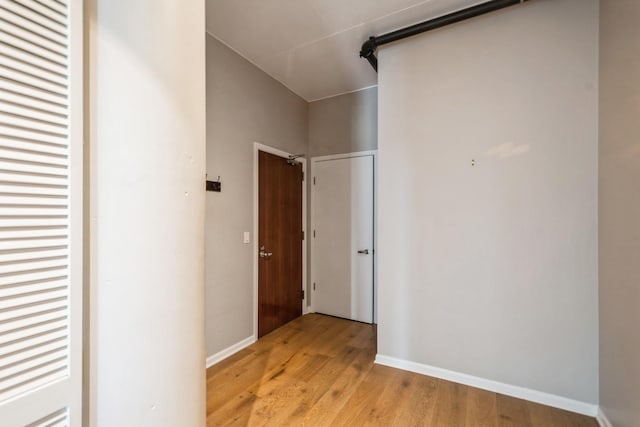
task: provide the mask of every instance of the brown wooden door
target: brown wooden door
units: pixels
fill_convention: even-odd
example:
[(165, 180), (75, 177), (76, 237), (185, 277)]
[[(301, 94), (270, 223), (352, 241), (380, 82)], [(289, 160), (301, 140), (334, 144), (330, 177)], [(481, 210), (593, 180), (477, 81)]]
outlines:
[(302, 315), (302, 164), (289, 165), (285, 158), (259, 151), (259, 227), (258, 248), (264, 247), (265, 256), (259, 256), (258, 279), (258, 337), (262, 337), (277, 328)]

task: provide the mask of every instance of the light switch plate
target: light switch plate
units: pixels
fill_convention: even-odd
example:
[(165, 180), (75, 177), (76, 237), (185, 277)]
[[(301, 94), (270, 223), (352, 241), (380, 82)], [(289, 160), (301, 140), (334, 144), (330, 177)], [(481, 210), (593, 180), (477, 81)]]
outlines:
[(246, 231), (244, 233), (243, 239), (243, 243), (246, 244), (250, 243), (250, 232)]

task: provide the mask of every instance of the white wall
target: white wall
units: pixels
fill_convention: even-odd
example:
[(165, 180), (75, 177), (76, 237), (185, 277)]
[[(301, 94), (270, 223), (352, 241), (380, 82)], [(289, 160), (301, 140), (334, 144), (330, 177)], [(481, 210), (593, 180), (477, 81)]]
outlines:
[(638, 329), (640, 322), (640, 218), (640, 113), (640, 13), (640, 2), (633, 0), (600, 0), (600, 113), (599, 214), (600, 236), (599, 240), (600, 316), (600, 403), (603, 411), (615, 427), (633, 427), (638, 425), (640, 418), (640, 340)]
[(204, 34), (204, 1), (183, 2), (178, 0), (155, 1), (93, 0), (89, 3), (90, 162), (91, 274), (91, 426), (205, 426), (204, 316), (205, 57)]
[(594, 0), (539, 0), (395, 44), (380, 51), (379, 96), (379, 354), (441, 368), (593, 404), (598, 402), (597, 239), (598, 2)]
[(207, 172), (210, 179), (222, 178), (222, 193), (209, 192), (206, 196), (206, 341), (207, 356), (211, 356), (253, 335), (254, 318), (253, 285), (253, 234), (250, 244), (243, 244), (243, 231), (253, 232), (253, 152), (254, 142), (259, 142), (290, 153), (307, 154), (308, 103), (211, 36), (207, 36), (207, 86), (206, 90), (207, 116)]

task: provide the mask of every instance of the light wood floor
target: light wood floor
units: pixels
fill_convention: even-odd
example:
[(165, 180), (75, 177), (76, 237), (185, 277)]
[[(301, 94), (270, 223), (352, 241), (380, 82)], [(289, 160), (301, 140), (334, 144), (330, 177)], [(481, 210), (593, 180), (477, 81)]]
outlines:
[(375, 330), (373, 326), (315, 314), (310, 314), (296, 320), (273, 332), (246, 349), (207, 370), (207, 426), (229, 425), (240, 426), (432, 426), (442, 427), (465, 426), (474, 427), (487, 426), (598, 427), (594, 419), (450, 382), (373, 364), (375, 353)]

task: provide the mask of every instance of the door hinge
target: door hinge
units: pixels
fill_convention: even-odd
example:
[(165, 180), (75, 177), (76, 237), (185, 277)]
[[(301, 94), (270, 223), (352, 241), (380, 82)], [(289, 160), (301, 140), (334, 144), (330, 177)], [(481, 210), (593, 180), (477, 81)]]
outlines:
[(316, 288), (316, 284), (314, 281), (313, 285), (313, 289), (315, 292)]
[(302, 234), (302, 240), (306, 239), (305, 238), (305, 233), (303, 229)]
[(305, 298), (305, 290), (302, 290), (301, 294), (302, 298), (303, 301)]
[(313, 236), (315, 239), (316, 235), (316, 230), (313, 230)]
[(313, 185), (316, 185), (316, 177), (313, 177)]

